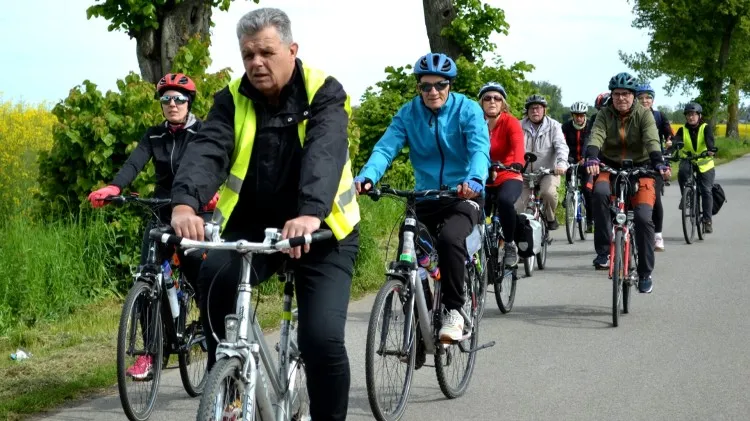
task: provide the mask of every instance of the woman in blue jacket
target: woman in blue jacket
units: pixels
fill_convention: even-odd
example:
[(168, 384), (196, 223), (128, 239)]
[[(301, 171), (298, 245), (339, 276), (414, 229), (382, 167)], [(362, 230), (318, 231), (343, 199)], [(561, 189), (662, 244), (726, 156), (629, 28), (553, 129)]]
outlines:
[(488, 176), (490, 143), (487, 127), (482, 110), (478, 103), (462, 94), (451, 92), (451, 83), (457, 74), (456, 63), (444, 54), (431, 53), (419, 58), (414, 67), (419, 95), (401, 107), (383, 136), (374, 147), (372, 154), (355, 181), (358, 191), (366, 191), (379, 181), (394, 159), (405, 146), (409, 146), (409, 158), (413, 167), (417, 190), (438, 189), (442, 186), (457, 187), (461, 199), (434, 199), (421, 201), (416, 209), (419, 220), (434, 234), (437, 225), (444, 224), (436, 243), (442, 277), (441, 282), (445, 311), (439, 336), (441, 340), (459, 340), (463, 334), (464, 320), (458, 311), (464, 304), (464, 266), (467, 253), (465, 240), (482, 217), (484, 182)]

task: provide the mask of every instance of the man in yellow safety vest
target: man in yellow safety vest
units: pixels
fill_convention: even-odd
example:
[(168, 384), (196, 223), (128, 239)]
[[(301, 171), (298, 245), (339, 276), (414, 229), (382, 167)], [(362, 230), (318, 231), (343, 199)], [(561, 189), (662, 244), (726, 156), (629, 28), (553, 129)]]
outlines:
[[(296, 57), (298, 46), (292, 39), (290, 19), (282, 10), (263, 7), (247, 13), (237, 24), (237, 36), (246, 73), (215, 94), (214, 103), (201, 131), (194, 138), (176, 175), (172, 191), (172, 224), (177, 236), (203, 240), (203, 219), (195, 217), (195, 211), (210, 200), (221, 185), (220, 196), (213, 218), (222, 228), (222, 237), (228, 241), (240, 239), (261, 241), (267, 227), (283, 228), (282, 237), (288, 238), (311, 233), (321, 228), (329, 228), (336, 238), (287, 252), (296, 275), (299, 325), (299, 346), (305, 362), (312, 420), (344, 420), (347, 413), (350, 371), (344, 336), (352, 275), (359, 244), (358, 225), (360, 218), (348, 151), (349, 97), (336, 79), (305, 65)], [(211, 329), (222, 339), (224, 332), (224, 317), (233, 307), (242, 260), (233, 252), (210, 251), (201, 269), (198, 282), (202, 292), (201, 313), (208, 343), (209, 368), (215, 361), (216, 344)], [(251, 282), (255, 284), (271, 276), (287, 256), (280, 254), (254, 256)], [(211, 310), (209, 325), (206, 311), (207, 302)]]

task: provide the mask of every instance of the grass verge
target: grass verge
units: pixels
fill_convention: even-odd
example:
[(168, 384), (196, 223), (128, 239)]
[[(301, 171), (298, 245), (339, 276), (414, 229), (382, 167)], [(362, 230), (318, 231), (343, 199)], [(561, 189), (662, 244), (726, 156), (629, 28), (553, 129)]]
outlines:
[[(51, 321), (35, 320), (33, 324), (21, 324), (6, 330), (0, 340), (0, 419), (18, 420), (27, 415), (59, 406), (66, 401), (79, 398), (111, 388), (116, 382), (116, 338), (122, 300), (110, 294), (108, 298), (83, 306), (71, 306)], [(382, 200), (376, 203), (363, 197), (359, 200), (362, 210), (362, 218), (360, 240), (360, 254), (357, 260), (352, 288), (352, 299), (356, 299), (377, 289), (383, 282), (384, 260), (390, 234), (403, 211), (403, 204), (390, 200)], [(260, 285), (261, 300), (258, 310), (260, 324), (265, 330), (278, 327), (281, 305), (281, 283), (270, 281)], [(35, 242), (25, 250), (18, 250), (11, 259), (0, 253), (0, 266), (25, 254), (23, 264), (33, 267), (37, 260), (55, 261), (59, 256), (54, 255), (52, 244), (39, 245), (40, 250), (47, 250), (48, 255), (40, 256)], [(18, 346), (33, 354), (29, 360), (11, 361), (9, 356)], [(36, 238), (23, 226), (9, 226), (7, 230), (23, 238)], [(70, 280), (73, 273), (82, 268), (69, 269), (62, 267), (57, 276), (61, 282)], [(43, 292), (58, 294), (57, 290), (47, 290), (41, 279), (34, 278), (30, 282)], [(40, 294), (37, 299), (44, 299)], [(65, 260), (75, 259), (71, 256)]]

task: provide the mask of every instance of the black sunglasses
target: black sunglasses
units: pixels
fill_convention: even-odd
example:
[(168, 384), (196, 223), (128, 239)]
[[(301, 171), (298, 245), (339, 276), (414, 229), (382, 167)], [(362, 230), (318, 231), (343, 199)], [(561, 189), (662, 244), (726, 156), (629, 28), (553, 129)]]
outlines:
[(426, 93), (430, 92), (434, 87), (438, 91), (442, 91), (446, 89), (450, 85), (450, 81), (444, 80), (439, 82), (433, 83), (423, 82), (418, 84), (419, 89), (423, 92)]
[(502, 99), (502, 97), (498, 95), (492, 96), (494, 95), (486, 95), (481, 99), (485, 102), (489, 102), (494, 100), (496, 102), (500, 102)]
[(166, 95), (163, 96), (159, 99), (162, 104), (169, 104), (173, 99), (176, 105), (180, 105), (184, 104), (189, 101), (189, 98), (183, 95), (176, 95), (172, 95), (174, 96)]

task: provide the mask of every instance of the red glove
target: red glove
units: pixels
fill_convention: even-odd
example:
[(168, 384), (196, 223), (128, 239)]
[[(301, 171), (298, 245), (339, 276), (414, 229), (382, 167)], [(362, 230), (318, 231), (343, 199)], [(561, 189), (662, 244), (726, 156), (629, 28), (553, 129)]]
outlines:
[(219, 195), (217, 191), (209, 203), (204, 206), (204, 210), (207, 211), (212, 211), (214, 210), (219, 199)]
[(98, 208), (103, 207), (106, 203), (101, 199), (111, 196), (119, 195), (121, 191), (119, 187), (112, 185), (107, 186), (99, 189), (89, 194), (88, 199), (91, 203), (94, 208)]

